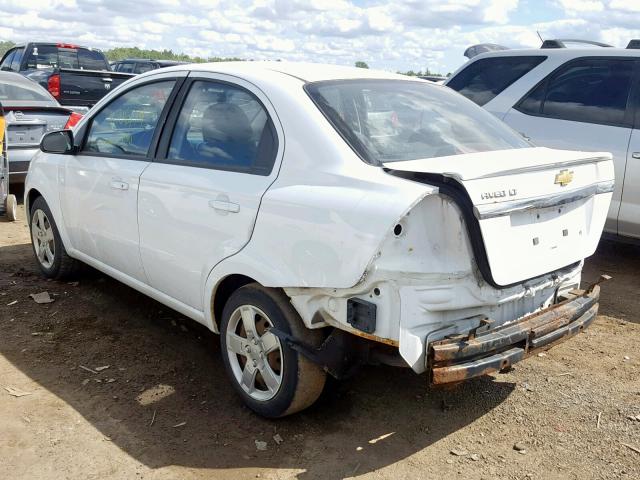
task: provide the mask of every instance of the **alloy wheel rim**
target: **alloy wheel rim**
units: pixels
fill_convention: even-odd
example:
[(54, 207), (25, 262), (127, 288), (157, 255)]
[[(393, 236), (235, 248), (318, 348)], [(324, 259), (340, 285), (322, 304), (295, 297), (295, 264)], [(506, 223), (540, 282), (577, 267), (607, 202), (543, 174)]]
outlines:
[(257, 307), (250, 305), (241, 305), (231, 315), (226, 334), (227, 353), (235, 379), (244, 391), (252, 398), (259, 401), (267, 401), (273, 398), (278, 392), (282, 384), (283, 353), (281, 343), (278, 337), (268, 330), (274, 325), (266, 314)]
[(52, 226), (47, 216), (42, 210), (38, 209), (34, 213), (31, 223), (31, 228), (32, 240), (37, 258), (41, 265), (46, 268), (51, 268), (54, 262), (55, 256), (55, 243)]

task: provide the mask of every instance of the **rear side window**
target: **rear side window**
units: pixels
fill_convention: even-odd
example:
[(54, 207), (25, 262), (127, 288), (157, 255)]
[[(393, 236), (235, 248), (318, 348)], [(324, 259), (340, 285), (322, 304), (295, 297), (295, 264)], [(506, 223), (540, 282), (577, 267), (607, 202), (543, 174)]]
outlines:
[(625, 118), (631, 87), (634, 59), (611, 59), (590, 58), (574, 61), (552, 74), (520, 101), (516, 108), (523, 113), (546, 116), (552, 118), (582, 122), (615, 125), (627, 125)]
[(258, 99), (245, 89), (228, 84), (209, 81), (195, 81), (190, 89), (180, 112), (172, 137), (168, 157), (169, 162), (190, 166), (234, 171), (262, 175), (269, 175), (272, 169), (277, 151), (277, 139), (273, 125), (266, 111)]
[(152, 141), (157, 124), (165, 104), (171, 94), (175, 81), (171, 80), (135, 87), (115, 99), (93, 117), (86, 141), (84, 151), (117, 156), (146, 156)]
[(85, 49), (78, 49), (77, 52), (78, 60), (78, 64), (80, 69), (89, 70), (108, 70), (107, 62), (104, 56), (101, 52), (93, 50)]
[(134, 68), (135, 64), (132, 62), (122, 62), (117, 65), (116, 71), (126, 73), (133, 73)]
[(517, 56), (515, 57), (497, 57), (482, 59), (470, 64), (450, 80), (447, 85), (481, 106), (487, 103), (520, 78), (547, 58), (543, 56)]
[(153, 63), (149, 62), (144, 62), (146, 63), (137, 63), (136, 65), (135, 72), (133, 73), (139, 74), (144, 73), (148, 71), (150, 71), (156, 68)]

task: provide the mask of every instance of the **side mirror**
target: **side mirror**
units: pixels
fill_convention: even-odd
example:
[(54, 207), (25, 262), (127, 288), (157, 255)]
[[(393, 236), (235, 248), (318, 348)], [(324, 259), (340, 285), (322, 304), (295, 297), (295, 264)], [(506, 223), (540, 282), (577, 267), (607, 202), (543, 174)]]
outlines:
[(43, 136), (40, 143), (40, 150), (45, 153), (64, 154), (70, 154), (74, 152), (73, 134), (71, 130), (62, 130), (48, 133)]

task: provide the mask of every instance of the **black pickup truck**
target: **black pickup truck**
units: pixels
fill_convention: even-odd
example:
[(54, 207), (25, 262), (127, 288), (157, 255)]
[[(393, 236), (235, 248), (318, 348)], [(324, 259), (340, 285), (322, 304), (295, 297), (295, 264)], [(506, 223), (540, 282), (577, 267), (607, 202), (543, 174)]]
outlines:
[(102, 52), (98, 50), (66, 43), (27, 43), (22, 45), (18, 45), (7, 51), (0, 61), (0, 70), (18, 72), (43, 86), (60, 104), (76, 109), (90, 108), (108, 92), (134, 75), (111, 71), (108, 61)]

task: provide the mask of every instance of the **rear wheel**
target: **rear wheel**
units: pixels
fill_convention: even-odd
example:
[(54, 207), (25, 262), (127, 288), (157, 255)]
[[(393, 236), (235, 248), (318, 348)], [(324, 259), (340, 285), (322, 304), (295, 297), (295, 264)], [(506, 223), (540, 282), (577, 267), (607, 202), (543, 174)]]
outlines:
[(30, 214), (30, 229), (34, 253), (39, 267), (42, 272), (47, 278), (60, 279), (65, 279), (71, 277), (76, 273), (79, 262), (68, 256), (63, 244), (53, 216), (46, 202), (43, 197), (39, 197), (32, 203)]
[(274, 327), (312, 346), (318, 346), (322, 340), (322, 333), (306, 328), (284, 293), (276, 289), (265, 288), (257, 284), (250, 284), (239, 289), (231, 296), (224, 308), (220, 330), (223, 360), (228, 374), (234, 387), (248, 407), (261, 415), (272, 418), (285, 416), (299, 411), (313, 404), (321, 393), (327, 376), (322, 369), (288, 346), (268, 330)]

